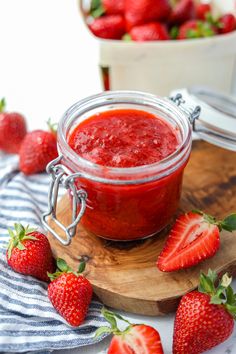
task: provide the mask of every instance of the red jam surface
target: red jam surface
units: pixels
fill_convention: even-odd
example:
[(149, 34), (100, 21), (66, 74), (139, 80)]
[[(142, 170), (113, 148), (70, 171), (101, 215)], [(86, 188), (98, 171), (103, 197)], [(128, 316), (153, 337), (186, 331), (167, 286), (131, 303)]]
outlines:
[(151, 164), (162, 160), (176, 150), (179, 143), (176, 133), (168, 123), (161, 119), (147, 112), (136, 110), (113, 110), (94, 115), (77, 126), (69, 137), (69, 145), (76, 153), (85, 159), (104, 166), (124, 168), (125, 167), (132, 167)]
[[(84, 227), (99, 236), (113, 240), (133, 240), (150, 236), (158, 232), (168, 224), (176, 211), (180, 198), (183, 172), (186, 162), (183, 165), (167, 176), (154, 181), (140, 184), (124, 185), (105, 184), (82, 178), (76, 182), (78, 189), (83, 188), (88, 194), (86, 211), (81, 221)], [(130, 110), (116, 110), (99, 113), (77, 125), (68, 137), (68, 143), (75, 152), (80, 156), (95, 163), (105, 166), (125, 168), (151, 164), (161, 160), (177, 150), (179, 142), (178, 132), (170, 125), (152, 114), (142, 111)]]

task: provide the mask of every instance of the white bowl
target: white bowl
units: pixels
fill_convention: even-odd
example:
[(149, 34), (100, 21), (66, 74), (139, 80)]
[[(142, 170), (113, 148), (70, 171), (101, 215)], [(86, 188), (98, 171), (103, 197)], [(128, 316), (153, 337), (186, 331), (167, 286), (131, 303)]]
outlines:
[[(138, 90), (145, 91), (161, 95), (168, 95), (171, 91), (180, 87), (186, 87), (198, 85), (205, 86), (219, 90), (226, 93), (232, 92), (235, 84), (236, 74), (236, 31), (223, 35), (200, 39), (158, 41), (142, 42), (127, 42), (116, 40), (106, 40), (95, 37), (88, 29), (89, 32), (99, 44), (100, 52), (99, 66), (109, 68), (110, 89), (115, 90)], [(82, 2), (80, 2), (80, 8), (82, 6)]]

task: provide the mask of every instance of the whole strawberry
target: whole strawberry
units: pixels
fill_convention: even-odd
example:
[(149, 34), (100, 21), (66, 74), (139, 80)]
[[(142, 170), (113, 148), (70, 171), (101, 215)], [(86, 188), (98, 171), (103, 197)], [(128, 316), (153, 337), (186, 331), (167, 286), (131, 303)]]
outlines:
[[(153, 327), (142, 324), (132, 324), (121, 316), (105, 309), (102, 309), (102, 314), (111, 325), (111, 327), (100, 327), (96, 333), (96, 338), (104, 333), (112, 333), (113, 337), (109, 346), (108, 354), (139, 354), (143, 353), (148, 354), (164, 354), (159, 333)], [(117, 326), (117, 319), (127, 323), (128, 324), (127, 328), (123, 331), (119, 330)]]
[(131, 29), (130, 34), (131, 39), (135, 41), (143, 41), (162, 40), (166, 40), (170, 39), (169, 35), (166, 28), (163, 24), (155, 22), (156, 23), (150, 23), (134, 27)]
[(177, 3), (174, 7), (169, 18), (169, 23), (172, 24), (179, 25), (187, 21), (191, 20), (195, 18), (195, 4), (193, 0), (181, 0), (177, 2)]
[(232, 14), (225, 14), (218, 20), (219, 28), (219, 33), (221, 34), (225, 34), (234, 31), (236, 28), (236, 19), (234, 15)]
[(12, 112), (4, 112), (6, 104), (3, 98), (0, 102), (0, 149), (7, 153), (18, 153), (21, 144), (26, 134), (27, 129), (25, 119), (21, 114)]
[(106, 13), (107, 14), (111, 15), (122, 14), (124, 13), (125, 0), (102, 0), (102, 5)]
[(202, 20), (207, 20), (208, 17), (211, 16), (211, 10), (212, 12), (211, 5), (207, 3), (200, 3), (196, 5), (196, 15), (197, 19)]
[(89, 27), (91, 31), (95, 36), (106, 39), (121, 39), (125, 32), (125, 23), (124, 18), (120, 15), (107, 15), (99, 18), (95, 18), (91, 24), (89, 24)]
[(56, 136), (54, 131), (49, 131), (51, 132), (40, 130), (35, 130), (35, 131), (28, 133), (25, 137), (21, 145), (19, 153), (20, 161), (19, 160), (20, 169), (25, 175), (29, 175), (41, 172), (43, 172), (50, 161), (57, 157), (58, 154), (57, 149), (57, 143)]
[(43, 234), (28, 227), (24, 228), (24, 226), (20, 224), (14, 224), (14, 230), (9, 229), (10, 239), (7, 252), (7, 261), (10, 267), (16, 272), (21, 273), (25, 275), (30, 275), (41, 280), (45, 281), (49, 281), (47, 274), (47, 272), (54, 272), (55, 268), (55, 264), (50, 246), (47, 237)]
[(212, 348), (225, 341), (232, 333), (234, 326), (234, 321), (236, 314), (236, 295), (230, 285), (232, 278), (229, 278), (227, 274), (223, 276), (217, 288), (215, 285), (217, 275), (209, 269), (208, 276), (201, 273), (199, 290), (189, 293), (182, 298), (177, 311), (174, 326), (173, 349), (173, 354), (200, 354)]
[(48, 274), (52, 281), (48, 287), (48, 296), (51, 302), (54, 307), (63, 318), (72, 326), (78, 326), (83, 323), (87, 313), (92, 297), (92, 287), (89, 281), (81, 274), (85, 268), (85, 263), (81, 262), (79, 267), (78, 272), (74, 272), (66, 263), (65, 261), (59, 258), (57, 261), (57, 265), (58, 269), (55, 274)]
[(217, 34), (217, 28), (213, 25), (211, 23), (205, 22), (198, 20), (191, 20), (182, 24), (179, 29), (177, 36), (177, 39), (183, 40), (186, 39), (193, 39), (200, 38), (211, 37)]
[(128, 32), (132, 27), (150, 22), (159, 21), (164, 21), (169, 16), (171, 9), (170, 5), (168, 0), (154, 0), (156, 1), (150, 0), (125, 0), (125, 19)]

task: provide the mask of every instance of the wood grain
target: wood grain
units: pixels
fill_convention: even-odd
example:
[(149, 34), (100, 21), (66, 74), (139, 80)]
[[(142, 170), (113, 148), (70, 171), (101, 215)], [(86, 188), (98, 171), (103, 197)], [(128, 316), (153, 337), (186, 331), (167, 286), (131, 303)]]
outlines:
[[(70, 246), (65, 247), (49, 235), (51, 245), (55, 256), (64, 258), (72, 267), (77, 268), (79, 256), (86, 256), (88, 260), (87, 265), (87, 276), (93, 285), (94, 291), (104, 304), (114, 308), (136, 313), (154, 316), (166, 314), (175, 310), (181, 296), (197, 287), (200, 270), (206, 271), (211, 268), (219, 272), (230, 271), (233, 275), (236, 274), (236, 233), (222, 232), (220, 250), (215, 257), (202, 263), (198, 266), (189, 269), (167, 274), (159, 271), (156, 267), (156, 261), (165, 240), (168, 229), (153, 237), (145, 240), (122, 243), (107, 241), (97, 237), (79, 226), (76, 234)], [(236, 154), (203, 142), (194, 142), (190, 161), (185, 172), (182, 197), (178, 213), (196, 208), (200, 209), (220, 218), (236, 210)], [(71, 215), (68, 197), (64, 196), (60, 202), (58, 209), (58, 215), (61, 221), (67, 225), (70, 221)]]

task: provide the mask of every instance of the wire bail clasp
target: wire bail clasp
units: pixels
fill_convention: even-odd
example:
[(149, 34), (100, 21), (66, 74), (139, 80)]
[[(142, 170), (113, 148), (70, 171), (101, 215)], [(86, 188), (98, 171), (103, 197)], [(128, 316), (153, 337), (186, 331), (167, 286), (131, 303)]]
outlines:
[[(61, 164), (62, 156), (59, 156), (48, 164), (47, 169), (46, 168), (48, 174), (51, 175), (51, 180), (49, 188), (48, 199), (48, 211), (42, 215), (42, 222), (45, 228), (60, 242), (64, 245), (69, 245), (76, 232), (76, 228), (82, 217), (84, 213), (86, 208), (86, 204), (87, 194), (84, 190), (77, 190), (75, 183), (75, 179), (81, 176), (77, 173), (72, 175), (69, 170), (65, 166)], [(72, 199), (72, 221), (70, 225), (66, 226), (61, 223), (57, 218), (57, 207), (59, 188), (62, 187), (67, 190), (70, 195)], [(49, 225), (48, 220), (49, 215), (52, 221), (64, 232), (66, 238), (63, 238)], [(78, 214), (77, 213), (78, 206), (80, 206), (80, 210)]]
[(173, 97), (170, 97), (171, 100), (187, 115), (191, 125), (192, 125), (193, 129), (194, 132), (195, 130), (195, 125), (196, 121), (199, 117), (201, 112), (201, 107), (199, 106), (198, 105), (193, 108), (188, 108), (185, 106), (183, 105), (187, 102), (183, 99), (182, 94), (178, 93)]

